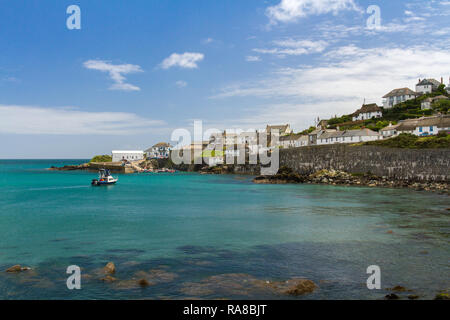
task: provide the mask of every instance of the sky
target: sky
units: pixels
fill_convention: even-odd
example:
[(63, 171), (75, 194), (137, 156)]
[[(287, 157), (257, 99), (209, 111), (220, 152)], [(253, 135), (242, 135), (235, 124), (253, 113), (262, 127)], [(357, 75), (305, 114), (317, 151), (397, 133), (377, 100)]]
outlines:
[[(82, 0), (0, 0), (0, 159), (33, 158), (89, 158), (98, 154), (110, 154), (112, 150), (134, 149), (144, 150), (161, 141), (171, 142), (171, 133), (178, 128), (192, 129), (194, 120), (201, 120), (204, 128), (230, 129), (237, 128), (244, 130), (265, 128), (267, 124), (290, 124), (296, 133), (314, 124), (314, 120), (352, 113), (365, 102), (381, 104), (383, 95), (396, 88), (408, 87), (414, 90), (419, 78), (442, 78), (448, 85), (450, 74), (450, 1), (446, 0), (266, 0), (198, 0), (194, 1), (168, 0)], [(74, 4), (81, 11), (68, 10)], [(81, 29), (73, 28), (79, 20)], [(380, 20), (376, 19), (378, 7)]]

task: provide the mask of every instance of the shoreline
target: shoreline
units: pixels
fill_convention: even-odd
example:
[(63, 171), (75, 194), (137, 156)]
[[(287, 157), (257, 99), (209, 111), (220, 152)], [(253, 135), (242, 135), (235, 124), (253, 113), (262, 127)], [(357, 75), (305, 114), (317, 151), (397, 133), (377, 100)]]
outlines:
[(253, 179), (253, 182), (257, 184), (311, 184), (320, 185), (343, 186), (354, 186), (376, 188), (411, 189), (417, 191), (427, 191), (436, 192), (445, 195), (450, 195), (450, 182), (424, 181), (419, 181), (395, 179), (387, 177), (379, 177), (370, 173), (362, 174), (351, 174), (346, 172), (329, 169), (331, 170), (324, 169), (309, 175), (301, 175), (288, 168), (284, 167), (280, 169), (278, 174), (271, 176), (260, 175)]
[[(399, 189), (411, 189), (417, 191), (425, 191), (436, 192), (445, 195), (450, 195), (450, 183), (446, 181), (425, 181), (398, 179), (390, 177), (380, 177), (369, 173), (353, 174), (347, 172), (331, 169), (324, 169), (311, 174), (300, 174), (287, 167), (282, 167), (276, 175), (268, 176), (258, 175), (253, 172), (236, 172), (234, 164), (226, 166), (204, 167), (191, 170), (185, 167), (176, 169), (182, 172), (195, 172), (201, 175), (238, 175), (253, 176), (252, 182), (256, 184), (307, 184), (337, 186), (348, 186), (371, 187)], [(112, 172), (119, 173), (134, 173), (135, 171), (128, 167), (111, 163), (86, 163), (78, 165), (66, 165), (62, 167), (57, 167), (53, 166), (47, 169), (51, 171), (96, 171), (101, 167), (108, 167)]]

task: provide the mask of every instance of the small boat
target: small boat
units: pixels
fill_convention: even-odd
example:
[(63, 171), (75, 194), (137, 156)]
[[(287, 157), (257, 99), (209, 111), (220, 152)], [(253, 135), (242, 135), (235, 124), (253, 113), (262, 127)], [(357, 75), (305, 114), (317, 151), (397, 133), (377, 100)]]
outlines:
[(94, 186), (111, 185), (115, 184), (118, 180), (118, 178), (116, 178), (112, 177), (109, 170), (107, 169), (100, 169), (99, 172), (99, 178), (97, 179), (93, 179), (91, 185)]

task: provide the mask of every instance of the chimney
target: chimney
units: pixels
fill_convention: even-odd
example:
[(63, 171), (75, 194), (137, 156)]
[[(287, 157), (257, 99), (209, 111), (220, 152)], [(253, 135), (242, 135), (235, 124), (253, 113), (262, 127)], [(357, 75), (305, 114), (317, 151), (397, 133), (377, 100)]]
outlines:
[(443, 77), (441, 77), (441, 84), (443, 84)]

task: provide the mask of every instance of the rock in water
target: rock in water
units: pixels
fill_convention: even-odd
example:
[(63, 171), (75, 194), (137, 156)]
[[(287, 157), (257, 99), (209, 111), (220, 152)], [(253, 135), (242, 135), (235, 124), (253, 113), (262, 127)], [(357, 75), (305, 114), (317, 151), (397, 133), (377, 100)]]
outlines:
[(397, 295), (393, 293), (386, 295), (385, 298), (387, 300), (397, 300), (401, 298)]
[(140, 279), (138, 282), (139, 286), (142, 287), (146, 287), (150, 286), (150, 283), (145, 279)]
[(313, 281), (305, 279), (296, 279), (292, 280), (289, 280), (287, 283), (289, 286), (285, 293), (289, 295), (293, 295), (296, 296), (314, 292), (314, 291), (317, 287), (317, 286)]
[(32, 269), (29, 267), (23, 267), (20, 265), (15, 265), (11, 267), (6, 270), (6, 272), (11, 273), (16, 273), (24, 271), (28, 271)]
[(105, 276), (104, 278), (100, 279), (101, 281), (109, 283), (114, 282), (117, 280), (117, 279), (109, 275)]
[(440, 293), (436, 295), (434, 299), (435, 300), (450, 300), (450, 295), (447, 293)]
[(108, 262), (106, 266), (105, 266), (103, 270), (104, 270), (105, 273), (111, 274), (115, 274), (116, 270), (115, 265), (113, 262)]
[(19, 265), (15, 265), (11, 267), (6, 270), (6, 272), (12, 273), (17, 272), (21, 272), (22, 270), (21, 266)]

